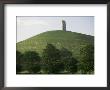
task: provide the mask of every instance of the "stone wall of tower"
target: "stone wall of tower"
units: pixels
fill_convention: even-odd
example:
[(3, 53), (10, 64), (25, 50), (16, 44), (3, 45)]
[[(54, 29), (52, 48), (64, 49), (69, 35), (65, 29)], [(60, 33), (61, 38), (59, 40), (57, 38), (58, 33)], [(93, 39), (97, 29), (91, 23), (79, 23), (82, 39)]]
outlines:
[(66, 31), (66, 23), (63, 19), (62, 21), (62, 27), (63, 31)]

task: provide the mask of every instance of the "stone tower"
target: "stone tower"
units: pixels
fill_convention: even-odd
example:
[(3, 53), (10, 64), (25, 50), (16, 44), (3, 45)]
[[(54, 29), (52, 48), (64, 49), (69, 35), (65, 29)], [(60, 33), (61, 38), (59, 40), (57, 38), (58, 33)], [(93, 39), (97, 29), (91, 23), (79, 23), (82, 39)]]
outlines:
[(63, 19), (62, 21), (62, 27), (63, 31), (66, 31), (66, 23)]

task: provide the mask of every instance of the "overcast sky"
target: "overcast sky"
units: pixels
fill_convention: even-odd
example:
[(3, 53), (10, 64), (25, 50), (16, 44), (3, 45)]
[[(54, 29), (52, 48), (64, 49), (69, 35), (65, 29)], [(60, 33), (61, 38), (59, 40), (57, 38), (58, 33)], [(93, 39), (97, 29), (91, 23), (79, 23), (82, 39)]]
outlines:
[(74, 17), (76, 16), (71, 17), (69, 16), (67, 17), (63, 16), (45, 17), (41, 17), (35, 16), (37, 17), (17, 17), (17, 42), (24, 40), (31, 37), (39, 34), (43, 32), (57, 30), (62, 30), (62, 20), (65, 20), (66, 22), (67, 31), (77, 32), (85, 34), (94, 36), (94, 17), (92, 16), (87, 16), (79, 17), (81, 16)]

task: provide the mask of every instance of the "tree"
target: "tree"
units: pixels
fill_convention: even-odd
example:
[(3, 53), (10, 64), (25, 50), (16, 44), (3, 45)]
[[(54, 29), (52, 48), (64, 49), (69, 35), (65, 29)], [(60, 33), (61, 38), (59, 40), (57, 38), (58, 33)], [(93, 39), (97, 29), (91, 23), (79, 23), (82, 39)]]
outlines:
[(29, 71), (35, 74), (36, 73), (38, 73), (41, 69), (41, 68), (40, 64), (33, 64), (31, 65), (30, 66)]
[(17, 64), (21, 64), (21, 60), (23, 55), (21, 52), (17, 51), (16, 52), (16, 62)]
[(22, 67), (21, 63), (22, 57), (23, 56), (21, 52), (17, 51), (16, 52), (16, 73), (18, 73), (22, 71)]
[(65, 70), (69, 72), (70, 73), (76, 73), (77, 71), (77, 61), (74, 57), (73, 59), (72, 53), (65, 48), (62, 48), (61, 51), (60, 56), (61, 54), (61, 61), (63, 62)]
[(22, 65), (20, 64), (16, 64), (16, 73), (19, 74), (22, 70)]
[(85, 74), (88, 73), (95, 71), (94, 70), (94, 46), (90, 44), (88, 44), (86, 45), (82, 47), (81, 46), (80, 53), (80, 57), (81, 55), (80, 61), (80, 65), (79, 63), (80, 70), (83, 71), (81, 72)]
[(34, 51), (26, 51), (23, 56), (24, 63), (23, 63), (25, 67), (25, 70), (29, 71), (29, 73), (36, 73), (40, 71), (40, 63), (41, 59), (39, 55), (39, 54)]
[(60, 52), (56, 47), (51, 44), (47, 44), (46, 49), (44, 49), (42, 54), (43, 62), (43, 69), (45, 73), (49, 73), (53, 74), (56, 73), (60, 73), (61, 70), (62, 72), (63, 66), (63, 65), (60, 59)]

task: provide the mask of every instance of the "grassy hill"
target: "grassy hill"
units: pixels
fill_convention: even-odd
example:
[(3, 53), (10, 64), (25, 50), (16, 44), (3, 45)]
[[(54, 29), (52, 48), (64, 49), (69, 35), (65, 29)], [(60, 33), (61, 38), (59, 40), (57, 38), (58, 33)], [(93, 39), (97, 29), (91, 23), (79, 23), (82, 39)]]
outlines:
[(79, 55), (79, 51), (81, 46), (87, 44), (87, 43), (92, 44), (94, 44), (94, 37), (92, 36), (79, 33), (68, 31), (57, 30), (55, 31), (48, 31), (35, 36), (28, 39), (20, 42), (18, 43), (17, 44), (17, 50), (23, 53), (23, 52), (28, 51), (36, 51), (41, 55), (43, 49), (46, 47), (47, 43), (50, 43), (57, 47), (59, 49), (63, 47), (64, 47), (71, 51), (72, 52), (74, 57), (78, 59)]

